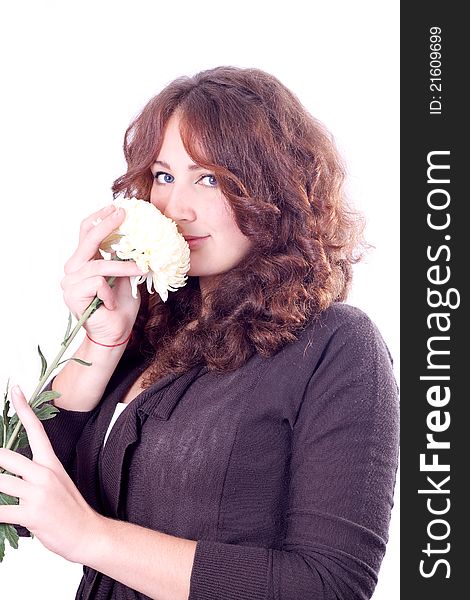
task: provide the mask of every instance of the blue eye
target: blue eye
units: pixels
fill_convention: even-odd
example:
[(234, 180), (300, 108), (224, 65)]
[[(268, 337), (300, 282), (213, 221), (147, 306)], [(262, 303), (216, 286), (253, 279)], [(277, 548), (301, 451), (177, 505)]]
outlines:
[(203, 185), (210, 187), (216, 187), (218, 184), (216, 177), (213, 175), (203, 175), (198, 181), (199, 184), (199, 182)]
[(154, 178), (158, 183), (162, 184), (166, 184), (171, 183), (174, 181), (174, 177), (168, 173), (160, 171), (159, 171), (155, 173)]

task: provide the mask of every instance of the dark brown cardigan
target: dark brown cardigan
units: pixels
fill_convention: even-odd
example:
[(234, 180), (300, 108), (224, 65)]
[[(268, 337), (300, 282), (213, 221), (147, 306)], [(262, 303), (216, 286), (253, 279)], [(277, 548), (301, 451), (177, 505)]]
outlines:
[[(398, 410), (397, 389), (387, 348), (373, 323), (358, 309), (337, 303), (304, 330), (299, 339), (268, 360), (255, 355), (238, 371), (219, 375), (198, 367), (181, 376), (167, 376), (142, 393), (119, 416), (104, 447), (103, 440), (114, 409), (142, 368), (124, 360), (116, 371), (98, 408), (86, 414), (62, 410), (57, 417), (44, 423), (57, 454), (71, 474), (86, 500), (100, 513), (172, 535), (198, 541), (191, 578), (190, 600), (292, 600), (369, 599), (373, 592), (387, 541), (398, 455)], [(147, 597), (87, 567), (76, 598), (99, 600), (143, 599)]]

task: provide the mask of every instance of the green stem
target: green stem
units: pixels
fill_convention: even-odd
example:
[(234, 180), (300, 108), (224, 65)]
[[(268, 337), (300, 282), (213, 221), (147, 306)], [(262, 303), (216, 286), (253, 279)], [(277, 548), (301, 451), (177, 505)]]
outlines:
[[(102, 301), (96, 296), (86, 309), (79, 319), (73, 330), (70, 333), (63, 341), (60, 349), (56, 356), (38, 383), (29, 401), (29, 405), (34, 401), (44, 386), (52, 372), (56, 369), (63, 355), (82, 326), (85, 322), (102, 303)], [(7, 449), (11, 449), (17, 438), (21, 429), (22, 425), (21, 421), (19, 420), (8, 441), (5, 447)], [(114, 283), (115, 277), (111, 277), (107, 280), (110, 287)]]

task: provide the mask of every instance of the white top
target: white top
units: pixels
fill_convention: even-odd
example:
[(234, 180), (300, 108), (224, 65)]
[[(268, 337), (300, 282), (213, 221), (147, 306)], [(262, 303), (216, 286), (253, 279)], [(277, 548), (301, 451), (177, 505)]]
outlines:
[(125, 403), (120, 402), (116, 404), (115, 410), (110, 422), (104, 439), (103, 446), (105, 445), (112, 428), (120, 415), (128, 405), (129, 404)]

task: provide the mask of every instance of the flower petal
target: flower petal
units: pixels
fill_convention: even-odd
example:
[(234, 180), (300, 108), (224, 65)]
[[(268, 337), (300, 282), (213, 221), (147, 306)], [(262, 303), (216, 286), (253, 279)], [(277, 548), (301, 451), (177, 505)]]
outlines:
[(111, 258), (110, 250), (116, 251), (116, 256), (123, 260), (133, 260), (146, 275), (131, 277), (132, 296), (137, 297), (137, 286), (146, 281), (148, 293), (153, 293), (152, 286), (164, 302), (168, 297), (168, 290), (174, 291), (187, 283), (187, 273), (190, 267), (190, 254), (189, 247), (186, 241), (179, 233), (175, 222), (168, 218), (149, 202), (133, 198), (119, 198), (115, 200), (115, 205), (123, 208), (127, 215), (119, 228), (107, 237), (100, 246), (100, 252), (105, 259)]

